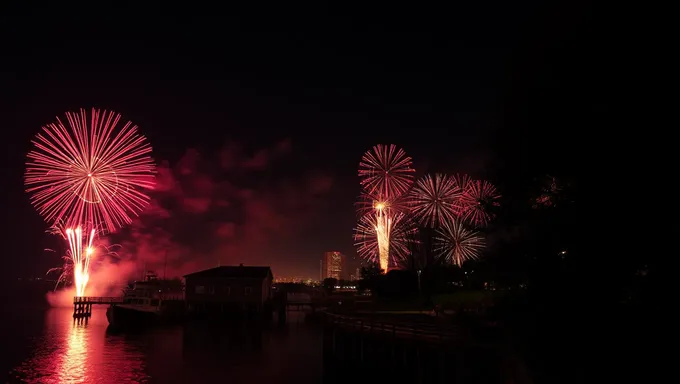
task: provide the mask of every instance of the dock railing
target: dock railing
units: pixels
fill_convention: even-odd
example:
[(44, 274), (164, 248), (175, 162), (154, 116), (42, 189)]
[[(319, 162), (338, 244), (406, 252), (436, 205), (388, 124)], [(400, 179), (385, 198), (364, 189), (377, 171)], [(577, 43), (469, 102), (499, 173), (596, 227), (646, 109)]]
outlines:
[(342, 328), (353, 330), (360, 332), (378, 333), (398, 338), (414, 338), (438, 342), (461, 340), (461, 333), (454, 327), (434, 324), (394, 322), (377, 321), (371, 318), (351, 317), (326, 312), (326, 316), (329, 323)]
[(110, 304), (123, 303), (123, 297), (98, 297), (78, 296), (74, 296), (74, 304)]

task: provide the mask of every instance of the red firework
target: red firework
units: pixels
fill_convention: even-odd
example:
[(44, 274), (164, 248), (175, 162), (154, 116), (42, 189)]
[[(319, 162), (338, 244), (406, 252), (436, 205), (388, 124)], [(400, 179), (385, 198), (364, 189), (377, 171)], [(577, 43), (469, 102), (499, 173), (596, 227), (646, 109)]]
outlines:
[(130, 122), (118, 129), (120, 114), (93, 109), (90, 116), (82, 108), (79, 113), (66, 113), (67, 126), (60, 120), (43, 128), (33, 141), (34, 147), (28, 154), (25, 184), (33, 204), (46, 221), (52, 223), (63, 222), (66, 227), (86, 225), (112, 232), (131, 221), (131, 215), (136, 215), (149, 203), (149, 197), (140, 190), (153, 188), (155, 167), (150, 155), (152, 149), (145, 139)]
[[(387, 272), (387, 268), (398, 265), (409, 256), (411, 245), (417, 242), (416, 236), (417, 232), (417, 228), (407, 215), (402, 213), (396, 213), (388, 217), (385, 224), (381, 223), (381, 218), (375, 215), (368, 214), (361, 217), (355, 230), (354, 236), (355, 244), (358, 254), (367, 261), (373, 262), (381, 266), (381, 268)], [(388, 260), (381, 260), (381, 252), (384, 252), (385, 245), (388, 250), (389, 256)], [(387, 240), (387, 244), (381, 244), (381, 239)]]
[(429, 227), (433, 227), (442, 225), (446, 222), (455, 219), (460, 209), (460, 200), (462, 191), (455, 178), (442, 174), (436, 174), (435, 176), (427, 175), (416, 182), (411, 194), (411, 211), (415, 219), (422, 225)]
[(408, 157), (403, 149), (399, 149), (395, 144), (389, 145), (377, 145), (365, 153), (359, 165), (359, 175), (362, 179), (361, 184), (366, 192), (371, 195), (376, 195), (386, 199), (390, 199), (403, 195), (411, 186), (413, 182), (413, 174), (415, 171), (412, 167), (412, 159)]
[(497, 191), (494, 185), (487, 181), (481, 180), (473, 180), (468, 183), (461, 197), (461, 201), (463, 209), (462, 215), (466, 221), (478, 227), (486, 226), (495, 216), (491, 209), (500, 205), (499, 200), (501, 196)]
[(456, 181), (456, 183), (461, 189), (461, 191), (465, 192), (473, 180), (471, 179), (469, 175), (465, 174), (457, 174), (451, 177)]
[(557, 206), (559, 201), (560, 201), (564, 191), (564, 185), (561, 183), (554, 177), (547, 175), (544, 179), (540, 191), (540, 195), (534, 199), (533, 208), (549, 207), (553, 207)]

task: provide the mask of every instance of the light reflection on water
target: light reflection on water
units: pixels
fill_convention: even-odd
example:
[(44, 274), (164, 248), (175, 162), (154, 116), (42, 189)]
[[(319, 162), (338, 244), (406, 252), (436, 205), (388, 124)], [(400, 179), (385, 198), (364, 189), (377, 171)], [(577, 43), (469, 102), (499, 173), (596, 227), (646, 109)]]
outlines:
[(35, 353), (14, 370), (13, 380), (31, 383), (79, 383), (146, 382), (148, 377), (144, 372), (144, 354), (134, 345), (127, 345), (121, 336), (107, 335), (108, 323), (103, 310), (96, 310), (88, 321), (74, 321), (71, 309), (50, 309), (46, 313), (44, 334), (33, 338), (32, 348)]
[(143, 332), (115, 334), (107, 331), (108, 323), (103, 309), (95, 310), (89, 321), (73, 321), (71, 309), (51, 309), (46, 311), (42, 334), (35, 334), (29, 339), (31, 354), (10, 372), (9, 382), (46, 383), (145, 383), (153, 382), (170, 383), (199, 382), (203, 383), (222, 382), (240, 383), (277, 382), (321, 382), (322, 373), (321, 348), (321, 333), (293, 318), (287, 328), (250, 332), (244, 329), (232, 330), (208, 330), (201, 326), (189, 327), (159, 328)]

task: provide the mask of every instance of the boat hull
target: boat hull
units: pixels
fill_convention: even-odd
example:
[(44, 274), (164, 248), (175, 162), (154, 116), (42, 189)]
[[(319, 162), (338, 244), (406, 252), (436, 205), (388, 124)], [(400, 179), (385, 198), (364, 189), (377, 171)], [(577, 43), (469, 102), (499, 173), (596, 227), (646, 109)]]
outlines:
[(160, 323), (161, 317), (158, 312), (153, 312), (140, 310), (117, 305), (111, 305), (107, 310), (106, 315), (110, 326), (117, 328), (127, 328), (146, 327), (156, 325)]

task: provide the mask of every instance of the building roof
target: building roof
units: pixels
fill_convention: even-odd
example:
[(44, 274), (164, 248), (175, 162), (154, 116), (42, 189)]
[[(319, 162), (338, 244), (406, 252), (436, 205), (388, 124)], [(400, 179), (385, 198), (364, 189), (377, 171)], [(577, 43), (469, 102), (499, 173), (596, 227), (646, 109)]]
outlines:
[(259, 278), (263, 279), (273, 274), (272, 273), (270, 267), (260, 266), (245, 266), (242, 265), (238, 266), (222, 266), (201, 271), (196, 272), (189, 274), (183, 276), (186, 277), (213, 277), (236, 278)]

